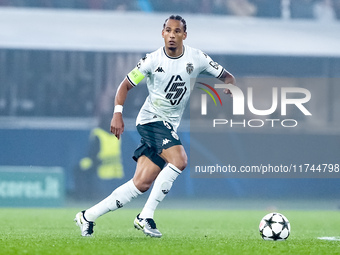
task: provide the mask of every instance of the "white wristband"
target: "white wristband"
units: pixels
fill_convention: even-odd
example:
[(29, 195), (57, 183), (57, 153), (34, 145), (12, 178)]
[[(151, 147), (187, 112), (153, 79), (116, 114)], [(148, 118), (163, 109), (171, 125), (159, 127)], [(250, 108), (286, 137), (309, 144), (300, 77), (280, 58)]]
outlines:
[(121, 105), (116, 105), (114, 108), (114, 113), (122, 113), (123, 111), (123, 106)]

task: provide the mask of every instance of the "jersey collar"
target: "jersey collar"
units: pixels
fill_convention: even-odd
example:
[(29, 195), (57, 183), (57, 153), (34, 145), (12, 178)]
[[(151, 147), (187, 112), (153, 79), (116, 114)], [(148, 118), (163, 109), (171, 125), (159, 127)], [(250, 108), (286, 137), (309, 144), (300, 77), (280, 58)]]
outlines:
[(181, 58), (184, 54), (185, 50), (185, 46), (183, 44), (183, 49), (182, 54), (177, 57), (173, 57), (169, 56), (166, 52), (165, 47), (163, 47), (164, 54), (169, 58), (172, 59), (177, 59)]

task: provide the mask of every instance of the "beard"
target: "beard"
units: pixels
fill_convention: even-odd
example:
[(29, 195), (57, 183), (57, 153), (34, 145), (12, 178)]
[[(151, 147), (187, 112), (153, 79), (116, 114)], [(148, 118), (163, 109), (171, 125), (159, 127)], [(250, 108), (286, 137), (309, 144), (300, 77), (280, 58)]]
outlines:
[(171, 46), (173, 47), (168, 47), (169, 50), (174, 51), (178, 48), (176, 47)]

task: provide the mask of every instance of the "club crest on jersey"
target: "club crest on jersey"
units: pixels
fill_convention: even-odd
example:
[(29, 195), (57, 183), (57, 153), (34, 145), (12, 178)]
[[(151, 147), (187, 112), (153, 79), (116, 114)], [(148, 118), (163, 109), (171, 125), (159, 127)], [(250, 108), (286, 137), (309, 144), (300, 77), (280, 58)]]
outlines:
[(193, 64), (189, 62), (188, 64), (187, 62), (186, 70), (189, 75), (193, 72), (194, 68)]

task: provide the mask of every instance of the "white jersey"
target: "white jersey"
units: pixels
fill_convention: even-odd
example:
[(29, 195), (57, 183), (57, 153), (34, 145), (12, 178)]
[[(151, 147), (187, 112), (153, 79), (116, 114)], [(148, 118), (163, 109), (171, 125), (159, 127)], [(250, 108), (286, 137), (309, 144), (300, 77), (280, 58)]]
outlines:
[(213, 61), (208, 55), (197, 49), (186, 46), (184, 46), (182, 55), (174, 58), (167, 55), (164, 46), (141, 59), (136, 68), (129, 73), (127, 77), (131, 84), (135, 87), (145, 76), (149, 94), (137, 117), (136, 124), (144, 124), (157, 121), (166, 121), (172, 124), (176, 131), (178, 127), (183, 113), (190, 95), (192, 88), (190, 88), (190, 79), (195, 78), (202, 73), (210, 74), (214, 77), (218, 78), (222, 75), (224, 68), (217, 63)]

